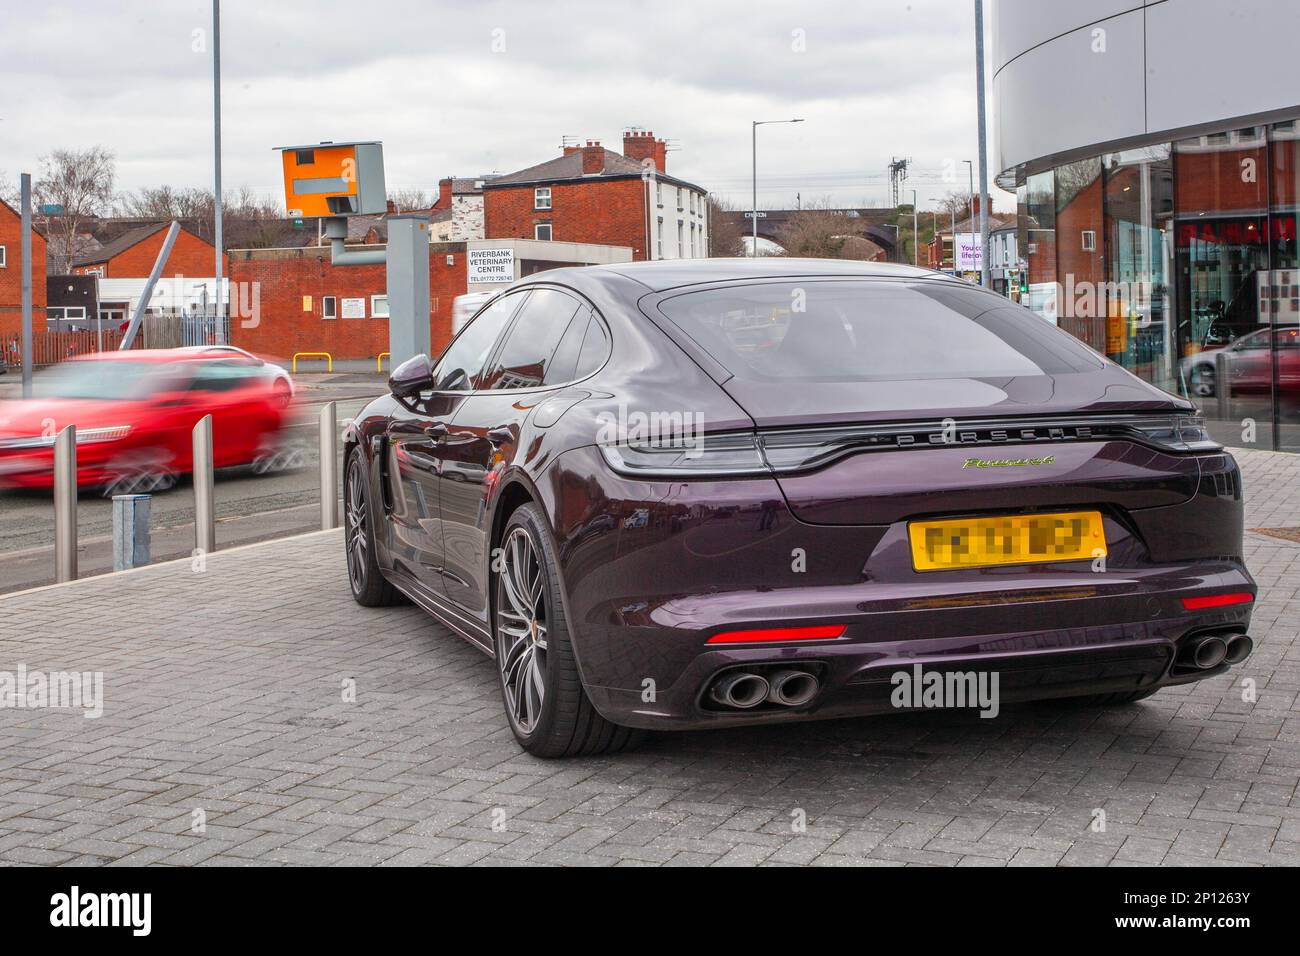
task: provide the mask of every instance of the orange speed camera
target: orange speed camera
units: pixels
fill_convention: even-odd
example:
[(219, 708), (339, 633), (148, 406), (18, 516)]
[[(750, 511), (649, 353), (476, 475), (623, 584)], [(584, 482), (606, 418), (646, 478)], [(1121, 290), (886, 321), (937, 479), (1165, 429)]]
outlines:
[(325, 142), (307, 146), (279, 147), (282, 157), (286, 209), (290, 218), (342, 216), (383, 213), (387, 210), (381, 143), (377, 142), (356, 142), (342, 143)]

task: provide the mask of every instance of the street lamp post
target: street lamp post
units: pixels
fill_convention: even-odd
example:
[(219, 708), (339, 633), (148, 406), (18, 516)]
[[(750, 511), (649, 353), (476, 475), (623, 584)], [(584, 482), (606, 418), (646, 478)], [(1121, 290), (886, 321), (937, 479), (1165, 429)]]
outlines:
[(216, 305), (215, 340), (216, 344), (224, 344), (226, 340), (224, 319), (225, 315), (223, 289), (223, 242), (221, 112), (220, 41), (220, 0), (213, 0), (212, 9), (213, 35), (213, 138), (214, 160), (214, 226)]
[(919, 267), (919, 232), (918, 225), (917, 192), (914, 188), (912, 191), (913, 201), (913, 234), (914, 256), (914, 265)]
[(757, 251), (757, 224), (758, 220), (757, 197), (756, 148), (756, 134), (758, 126), (765, 125), (803, 122), (803, 118), (795, 119), (771, 121), (752, 121), (751, 137), (752, 141), (752, 208), (751, 212), (752, 224), (751, 257), (756, 257)]

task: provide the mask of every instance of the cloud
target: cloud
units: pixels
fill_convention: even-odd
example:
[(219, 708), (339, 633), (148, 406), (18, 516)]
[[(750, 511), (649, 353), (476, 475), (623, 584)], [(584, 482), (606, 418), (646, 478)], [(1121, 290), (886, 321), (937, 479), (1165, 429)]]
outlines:
[[(406, 0), (227, 1), (222, 7), (223, 180), (275, 196), (280, 189), (274, 146), (331, 139), (382, 139), (389, 185), (432, 188), (439, 177), (518, 169), (556, 155), (563, 135), (599, 139), (617, 150), (623, 128), (639, 125), (671, 140), (670, 171), (746, 205), (751, 191), (751, 120), (800, 116), (806, 123), (759, 129), (759, 203), (791, 204), (796, 194), (848, 204), (884, 204), (887, 190), (885, 166), (893, 156), (910, 156), (920, 202), (966, 187), (960, 160), (974, 154), (973, 22), (970, 14), (955, 17), (953, 1), (765, 4), (735, 0), (648, 3), (499, 1), (471, 4)], [(102, 144), (117, 153), (120, 187), (209, 184), (212, 176), (210, 4), (201, 0), (107, 3), (83, 1), (7, 8), (0, 16), (0, 114), (0, 167), (35, 170), (38, 157), (54, 147)]]

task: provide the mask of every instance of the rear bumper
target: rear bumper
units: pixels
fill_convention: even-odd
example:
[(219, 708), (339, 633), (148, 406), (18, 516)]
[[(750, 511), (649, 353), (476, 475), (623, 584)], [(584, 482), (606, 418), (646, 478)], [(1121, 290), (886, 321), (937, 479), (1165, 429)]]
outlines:
[[(694, 649), (690, 661), (664, 686), (655, 680), (653, 700), (648, 700), (644, 683), (627, 687), (628, 673), (618, 675), (618, 684), (589, 684), (588, 691), (599, 712), (617, 723), (650, 729), (688, 729), (883, 714), (929, 706), (900, 704), (894, 692), (904, 673), (912, 678), (932, 672), (996, 676), (994, 714), (1001, 705), (1028, 700), (1153, 689), (1212, 677), (1229, 669), (1226, 664), (1205, 671), (1191, 671), (1176, 662), (1178, 650), (1190, 637), (1209, 632), (1249, 633), (1251, 603), (1194, 613), (1181, 610), (1181, 597), (1227, 591), (1255, 591), (1255, 584), (1242, 566), (1201, 574), (1155, 575), (1123, 594), (1117, 593), (990, 607), (1005, 625), (1017, 628), (945, 636), (972, 608), (868, 612), (837, 619), (847, 627), (841, 639), (768, 645), (710, 646), (706, 634), (679, 630), (626, 635), (629, 639), (660, 645), (669, 643)], [(724, 711), (708, 701), (706, 691), (720, 672), (739, 667), (761, 669), (775, 665), (814, 669), (822, 689), (807, 707)], [(592, 668), (589, 657), (583, 661), (587, 678), (599, 680), (604, 668)], [(791, 625), (814, 623), (807, 617), (783, 621)], [(973, 700), (964, 705), (985, 712), (987, 705)], [(784, 622), (765, 615), (764, 627)], [(1048, 619), (1055, 625), (1025, 627)]]
[[(1240, 556), (1242, 506), (1235, 464), (1224, 454), (1193, 460), (1192, 497), (1174, 504), (1138, 509), (1101, 501), (1108, 552), (1105, 564), (1083, 561), (918, 573), (912, 568), (906, 518), (879, 525), (810, 524), (794, 518), (775, 482), (767, 478), (663, 483), (617, 477), (581, 450), (565, 454), (551, 472), (549, 511), (559, 546), (568, 617), (585, 685), (597, 710), (616, 723), (645, 728), (684, 729), (895, 712), (891, 680), (912, 666), (998, 674), (1000, 701), (1144, 690), (1211, 676), (1223, 669), (1189, 673), (1174, 666), (1177, 651), (1189, 637), (1214, 630), (1248, 633), (1252, 603), (1189, 612), (1182, 598), (1234, 592), (1255, 594), (1255, 585)], [(821, 680), (820, 693), (806, 705), (780, 710), (720, 711), (704, 695), (718, 674), (731, 667), (779, 665), (815, 669)], [(708, 644), (721, 631), (842, 624), (839, 639), (765, 644)], [(578, 485), (601, 492), (571, 510), (565, 490)]]

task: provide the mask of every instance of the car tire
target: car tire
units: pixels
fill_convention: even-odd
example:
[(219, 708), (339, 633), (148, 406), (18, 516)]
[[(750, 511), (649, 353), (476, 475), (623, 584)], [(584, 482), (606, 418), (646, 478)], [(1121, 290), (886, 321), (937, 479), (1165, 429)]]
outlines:
[(494, 554), (492, 582), (492, 614), (498, 676), (508, 723), (519, 745), (532, 756), (549, 758), (616, 753), (636, 743), (643, 737), (639, 731), (614, 724), (600, 715), (589, 699), (578, 670), (559, 585), (558, 563), (543, 513), (536, 505), (527, 502), (511, 513), (502, 534), (498, 561)]
[(376, 558), (374, 518), (372, 511), (367, 461), (359, 448), (354, 448), (348, 457), (344, 475), (344, 542), (350, 588), (357, 603), (367, 607), (389, 606), (405, 602), (403, 596), (383, 575)]

